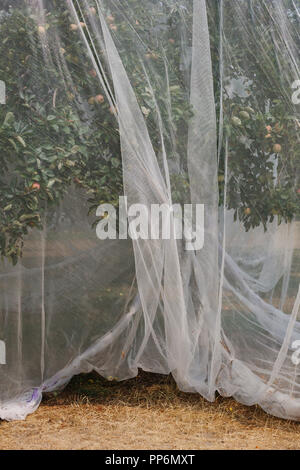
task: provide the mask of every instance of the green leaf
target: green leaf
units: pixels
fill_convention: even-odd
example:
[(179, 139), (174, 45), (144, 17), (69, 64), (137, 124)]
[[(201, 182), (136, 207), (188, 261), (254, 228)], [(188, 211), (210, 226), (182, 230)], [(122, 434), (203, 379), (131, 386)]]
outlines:
[(47, 184), (47, 187), (50, 188), (55, 184), (56, 180), (55, 177), (54, 179), (50, 179)]
[(18, 135), (16, 138), (21, 144), (22, 146), (26, 148), (26, 144), (24, 140), (21, 136)]
[(12, 112), (8, 112), (6, 115), (5, 119), (3, 123), (3, 126), (6, 126), (10, 124), (14, 121), (14, 114)]
[(14, 139), (9, 138), (8, 140), (12, 145), (17, 152), (18, 150), (16, 143), (12, 140)]

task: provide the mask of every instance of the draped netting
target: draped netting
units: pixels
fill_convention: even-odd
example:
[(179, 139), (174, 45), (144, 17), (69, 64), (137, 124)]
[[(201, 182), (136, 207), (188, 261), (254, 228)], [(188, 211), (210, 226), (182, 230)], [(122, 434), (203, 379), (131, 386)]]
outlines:
[[(38, 407), (43, 393), (60, 389), (76, 374), (94, 370), (110, 380), (123, 380), (136, 376), (139, 368), (152, 372), (173, 375), (181, 391), (196, 392), (213, 402), (217, 392), (249, 405), (258, 404), (270, 414), (290, 419), (300, 419), (300, 375), (296, 343), (300, 338), (300, 224), (299, 220), (300, 170), (300, 114), (299, 31), (300, 6), (297, 0), (22, 0), (0, 7), (1, 78), (6, 84), (6, 104), (0, 106), (0, 134), (2, 174), (0, 180), (1, 219), (0, 324), (0, 357), (0, 419), (23, 419)], [(132, 237), (119, 236), (101, 240), (96, 234), (97, 206), (109, 203), (120, 210), (120, 196), (125, 196), (129, 222), (133, 217), (129, 209), (138, 204), (149, 214), (153, 205), (170, 208), (174, 204), (204, 207), (204, 247), (196, 246), (186, 230), (181, 240), (175, 236), (176, 213), (166, 210), (170, 219), (170, 237)]]

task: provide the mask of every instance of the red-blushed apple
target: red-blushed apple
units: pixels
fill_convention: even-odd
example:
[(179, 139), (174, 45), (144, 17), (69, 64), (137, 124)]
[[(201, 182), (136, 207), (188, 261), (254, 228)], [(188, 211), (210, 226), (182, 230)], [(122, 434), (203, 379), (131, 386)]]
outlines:
[(105, 100), (103, 95), (100, 94), (94, 97), (95, 101), (96, 102), (100, 104), (102, 104), (104, 101)]

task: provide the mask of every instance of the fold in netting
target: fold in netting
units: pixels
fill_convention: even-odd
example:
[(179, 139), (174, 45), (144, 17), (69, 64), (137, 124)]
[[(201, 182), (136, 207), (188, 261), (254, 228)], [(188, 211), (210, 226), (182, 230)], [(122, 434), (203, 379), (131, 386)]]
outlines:
[[(217, 392), (247, 405), (258, 404), (270, 414), (287, 419), (300, 420), (300, 240), (299, 197), (300, 193), (299, 114), (298, 91), (299, 85), (300, 7), (294, 0), (59, 0), (20, 0), (10, 7), (0, 7), (0, 41), (7, 64), (0, 68), (6, 87), (6, 104), (0, 106), (0, 144), (4, 170), (0, 183), (1, 216), (0, 237), (2, 260), (0, 266), (0, 419), (10, 420), (23, 419), (38, 408), (43, 393), (62, 389), (74, 375), (94, 371), (111, 380), (124, 380), (136, 376), (139, 370), (172, 375), (181, 390), (198, 393), (213, 402)], [(174, 237), (176, 217), (171, 211), (171, 237), (98, 239), (95, 223), (97, 207), (104, 203), (118, 207), (121, 196), (126, 196), (127, 210), (139, 204), (149, 214), (154, 205), (204, 205), (203, 248)], [(15, 238), (17, 227), (26, 228)]]

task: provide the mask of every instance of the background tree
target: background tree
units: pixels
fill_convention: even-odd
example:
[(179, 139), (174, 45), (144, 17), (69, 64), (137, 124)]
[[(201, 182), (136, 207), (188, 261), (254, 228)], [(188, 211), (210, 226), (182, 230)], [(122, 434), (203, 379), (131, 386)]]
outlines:
[[(63, 199), (70, 186), (75, 184), (86, 192), (91, 213), (101, 203), (107, 202), (117, 205), (119, 196), (123, 191), (121, 152), (115, 110), (111, 109), (78, 28), (63, 1), (47, 0), (48, 9), (42, 14), (22, 1), (9, 8), (10, 1), (3, 3), (0, 37), (0, 76), (7, 86), (7, 106), (0, 106), (0, 163), (3, 170), (0, 179), (0, 253), (15, 263), (21, 255), (24, 237), (30, 229), (42, 229), (45, 215)], [(288, 65), (286, 57), (274, 48), (278, 32), (262, 2), (252, 0), (252, 9), (244, 8), (245, 22), (251, 26), (245, 31), (235, 18), (229, 1), (226, 8), (227, 42), (230, 46), (225, 51), (224, 107), (224, 129), (229, 141), (229, 163), (228, 206), (248, 229), (267, 223), (275, 218), (288, 221), (299, 214), (299, 190), (295, 175), (299, 169), (299, 125), (285, 87), (290, 77), (281, 75)], [(192, 10), (183, 9), (178, 2), (167, 2), (162, 6), (154, 1), (130, 0), (131, 9), (125, 13), (122, 6), (116, 11), (108, 10), (106, 19), (144, 115), (155, 151), (160, 160), (161, 144), (157, 118), (157, 106), (161, 112), (166, 149), (170, 162), (174, 202), (189, 201), (189, 183), (187, 173), (187, 127), (193, 111), (189, 101), (190, 58), (188, 54), (192, 39), (191, 28), (182, 29), (183, 14), (187, 24), (192, 24)], [(219, 115), (220, 91), (220, 19), (219, 2), (208, 2), (217, 109)], [(224, 183), (224, 151), (220, 163), (220, 205), (223, 201)], [(135, 15), (129, 18), (139, 39), (133, 48), (133, 34), (125, 15)], [(292, 1), (289, 16), (292, 27), (298, 21)], [(242, 84), (243, 93), (234, 92), (236, 83)], [(169, 77), (166, 82), (166, 63)]]

